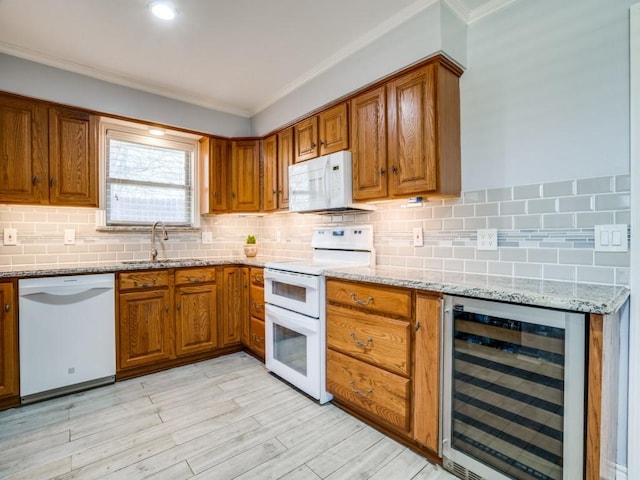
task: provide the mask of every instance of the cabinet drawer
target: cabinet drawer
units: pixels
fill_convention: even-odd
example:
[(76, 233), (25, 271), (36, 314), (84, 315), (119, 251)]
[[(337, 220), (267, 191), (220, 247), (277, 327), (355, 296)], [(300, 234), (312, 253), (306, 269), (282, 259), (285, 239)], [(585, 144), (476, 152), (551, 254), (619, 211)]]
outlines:
[(329, 302), (338, 303), (353, 307), (360, 308), (367, 311), (408, 318), (410, 318), (412, 313), (412, 295), (410, 290), (390, 288), (368, 284), (347, 282), (332, 280), (327, 280), (327, 299)]
[(409, 376), (410, 364), (410, 322), (383, 317), (367, 313), (329, 305), (327, 309), (327, 342), (329, 347), (336, 349), (374, 365), (402, 375)]
[(256, 317), (264, 321), (265, 310), (264, 293), (264, 288), (255, 286), (252, 282), (250, 289), (250, 315)]
[(259, 287), (263, 287), (264, 285), (263, 269), (259, 268), (251, 267), (250, 270), (250, 278), (251, 284)]
[(119, 276), (119, 289), (122, 290), (148, 288), (167, 287), (169, 284), (169, 272), (165, 270), (163, 271), (150, 271), (142, 272), (120, 273)]
[(409, 430), (409, 410), (410, 381), (405, 378), (372, 366), (365, 363), (329, 349), (327, 353), (327, 388), (336, 398), (354, 406), (369, 413), (376, 419), (406, 431)]
[(215, 282), (216, 273), (215, 268), (207, 267), (209, 268), (195, 268), (179, 269), (175, 271), (175, 284), (194, 284), (210, 282)]
[(265, 326), (264, 321), (253, 317), (250, 320), (250, 344), (249, 346), (251, 350), (260, 356), (264, 358), (265, 352)]

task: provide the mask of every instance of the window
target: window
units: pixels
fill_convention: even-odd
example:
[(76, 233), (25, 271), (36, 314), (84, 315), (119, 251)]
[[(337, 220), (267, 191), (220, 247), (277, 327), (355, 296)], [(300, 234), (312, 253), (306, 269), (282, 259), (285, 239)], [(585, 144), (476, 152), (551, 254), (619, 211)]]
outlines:
[(138, 129), (116, 125), (109, 125), (104, 127), (105, 191), (106, 226), (127, 226), (150, 225), (159, 220), (163, 221), (166, 225), (179, 226), (194, 226), (196, 216), (195, 157), (197, 150), (197, 140), (191, 138), (171, 137), (154, 137), (147, 133), (141, 125)]

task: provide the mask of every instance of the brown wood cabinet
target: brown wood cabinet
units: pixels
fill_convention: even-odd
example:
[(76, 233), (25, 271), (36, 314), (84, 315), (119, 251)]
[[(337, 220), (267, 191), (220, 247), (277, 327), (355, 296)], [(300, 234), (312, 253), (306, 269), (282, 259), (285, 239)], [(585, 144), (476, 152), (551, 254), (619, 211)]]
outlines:
[(0, 406), (10, 406), (19, 402), (18, 347), (18, 327), (17, 323), (15, 289), (13, 282), (2, 282), (0, 285)]
[(386, 90), (383, 86), (359, 95), (350, 101), (351, 121), (351, 143), (353, 178), (353, 200), (364, 200), (384, 198), (388, 196), (387, 171), (387, 141), (386, 118)]
[(262, 147), (263, 187), (262, 207), (264, 211), (273, 211), (278, 209), (279, 188), (278, 179), (278, 150), (277, 135), (274, 134), (261, 141)]
[(97, 117), (86, 112), (52, 107), (49, 111), (49, 203), (55, 205), (62, 205), (98, 207), (98, 121)]
[(13, 203), (61, 205), (94, 207), (98, 205), (98, 121), (96, 116), (80, 110), (50, 106), (43, 102), (6, 95), (0, 95), (0, 202)]
[(249, 339), (249, 325), (245, 320), (248, 316), (249, 294), (249, 271), (248, 267), (231, 266), (222, 268), (222, 290), (220, 315), (219, 317), (221, 338), (220, 341), (221, 345), (225, 346), (243, 343), (248, 345)]
[(350, 100), (353, 165), (353, 195), (355, 200), (369, 200), (389, 198), (404, 198), (412, 196), (460, 196), (460, 119), (459, 74), (450, 69), (445, 62), (439, 58), (399, 76), (372, 90), (363, 93)]
[(123, 273), (119, 274), (118, 313), (118, 345), (117, 366), (119, 370), (135, 367), (148, 366), (160, 361), (170, 359), (173, 354), (173, 337), (171, 299), (171, 279), (169, 270), (156, 270), (158, 271)]
[(230, 142), (225, 139), (207, 137), (203, 137), (200, 141), (200, 153), (203, 167), (201, 170), (204, 179), (207, 183), (203, 185), (202, 191), (203, 195), (201, 205), (203, 213), (223, 213), (229, 211), (229, 174), (230, 152)]
[(294, 125), (295, 163), (311, 159), (321, 155), (325, 155), (349, 148), (347, 104), (342, 103), (324, 111), (317, 115), (306, 119)]
[(264, 281), (263, 268), (251, 267), (249, 271), (250, 286), (249, 305), (249, 315), (247, 319), (249, 326), (249, 333), (245, 345), (248, 349), (261, 359), (264, 360), (265, 348), (265, 322)]
[(48, 114), (46, 106), (39, 102), (19, 98), (11, 96), (0, 95), (0, 203), (48, 203)]
[(256, 212), (260, 211), (260, 173), (259, 140), (235, 140), (231, 142), (231, 210), (235, 212)]
[(460, 105), (458, 76), (439, 62), (432, 62), (392, 81), (387, 85), (388, 125), (388, 163), (390, 171), (389, 182), (389, 194), (393, 197), (404, 197), (422, 194), (436, 194), (440, 196), (460, 196)]
[(412, 388), (411, 349), (412, 292), (408, 290), (328, 279), (327, 284), (327, 389), (338, 401), (362, 415), (409, 436), (411, 429)]
[(373, 284), (331, 279), (327, 279), (327, 388), (334, 396), (339, 405), (359, 415), (414, 448), (435, 459), (439, 449), (441, 298), (439, 294)]
[(216, 276), (214, 268), (190, 268), (177, 270), (175, 274), (175, 298), (176, 352), (177, 356), (210, 351), (218, 346), (217, 321), (217, 305)]
[(278, 165), (277, 169), (278, 185), (278, 207), (281, 209), (288, 209), (289, 203), (289, 194), (288, 167), (294, 163), (294, 141), (293, 128), (291, 127), (277, 133), (278, 141)]

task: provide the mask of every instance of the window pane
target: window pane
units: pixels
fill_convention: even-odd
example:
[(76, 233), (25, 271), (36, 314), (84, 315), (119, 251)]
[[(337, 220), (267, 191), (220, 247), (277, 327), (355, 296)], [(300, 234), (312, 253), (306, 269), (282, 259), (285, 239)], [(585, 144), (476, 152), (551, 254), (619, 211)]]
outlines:
[(157, 183), (163, 183), (184, 185), (189, 182), (187, 177), (190, 157), (189, 153), (184, 151), (154, 146), (150, 146), (111, 139), (109, 143), (109, 157), (108, 176), (112, 179), (140, 180)]
[(137, 225), (147, 225), (159, 220), (172, 225), (192, 225), (193, 211), (192, 199), (193, 195), (193, 152), (188, 145), (183, 149), (179, 144), (166, 146), (146, 145), (144, 141), (155, 142), (142, 134), (138, 135), (128, 134), (134, 140), (118, 138), (118, 133), (114, 132), (112, 137), (107, 136), (106, 181), (106, 216), (108, 225), (132, 224)]

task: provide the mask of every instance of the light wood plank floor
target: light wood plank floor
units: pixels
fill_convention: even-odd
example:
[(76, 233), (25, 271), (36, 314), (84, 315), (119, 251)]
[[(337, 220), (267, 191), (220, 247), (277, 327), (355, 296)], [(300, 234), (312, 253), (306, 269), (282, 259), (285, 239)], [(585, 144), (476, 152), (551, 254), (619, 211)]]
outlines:
[(244, 353), (239, 353), (23, 407), (0, 412), (0, 479), (168, 479), (252, 479), (311, 480), (315, 479), (446, 480), (455, 478), (413, 452), (330, 404), (320, 406), (267, 373), (262, 364)]

